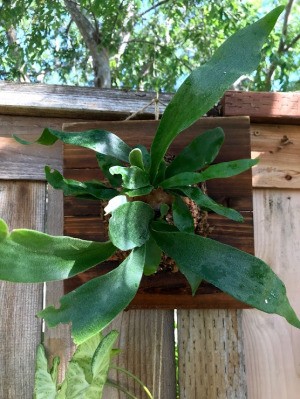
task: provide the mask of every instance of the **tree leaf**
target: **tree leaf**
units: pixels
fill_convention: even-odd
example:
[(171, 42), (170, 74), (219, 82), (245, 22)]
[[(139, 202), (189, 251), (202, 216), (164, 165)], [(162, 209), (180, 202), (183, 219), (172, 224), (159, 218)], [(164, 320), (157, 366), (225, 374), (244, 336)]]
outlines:
[(173, 258), (182, 272), (190, 271), (237, 299), (249, 305), (268, 313), (275, 313), (285, 317), (288, 322), (296, 327), (300, 328), (300, 322), (292, 309), (286, 296), (286, 289), (284, 285), (268, 265), (261, 260), (249, 254), (232, 247), (213, 240), (192, 234), (180, 232), (176, 233), (156, 231), (153, 230), (152, 233), (157, 243), (166, 254)]
[(96, 181), (90, 181), (82, 182), (71, 179), (66, 179), (61, 175), (59, 171), (55, 170), (51, 171), (50, 167), (46, 165), (45, 172), (46, 178), (48, 182), (53, 188), (63, 190), (64, 196), (70, 196), (79, 197), (85, 199), (92, 199), (96, 200), (101, 199), (109, 200), (120, 193), (118, 191), (107, 187), (100, 182)]
[(148, 186), (150, 185), (149, 178), (148, 174), (144, 171), (138, 167), (134, 166), (128, 167), (114, 166), (109, 169), (110, 173), (114, 175), (119, 174), (122, 176), (122, 185), (124, 188), (131, 189), (137, 189)]
[(202, 174), (194, 172), (184, 172), (175, 175), (163, 181), (159, 184), (161, 187), (165, 189), (178, 187), (183, 186), (187, 186), (191, 185), (196, 184), (203, 181), (203, 179)]
[(181, 86), (165, 110), (151, 147), (151, 183), (155, 178), (158, 167), (172, 141), (182, 131), (187, 128), (214, 106), (225, 91), (231, 85), (241, 76), (251, 73), (257, 66), (260, 60), (260, 51), (267, 37), (273, 28), (277, 19), (284, 9), (284, 5), (276, 8), (254, 24), (250, 25), (234, 34), (222, 44), (209, 61), (198, 69), (194, 70)]
[[(56, 380), (54, 380), (49, 372), (48, 367), (48, 363), (43, 345), (38, 345), (36, 357), (35, 383), (34, 390), (34, 399), (56, 399), (57, 390), (56, 385)], [(54, 363), (59, 363), (59, 358), (53, 360)]]
[(240, 159), (240, 160), (225, 162), (212, 165), (200, 173), (202, 177), (202, 181), (206, 181), (211, 179), (220, 178), (226, 178), (234, 176), (239, 174), (249, 169), (258, 163), (259, 159)]
[(179, 191), (184, 194), (196, 203), (200, 208), (204, 208), (206, 210), (211, 210), (216, 213), (220, 215), (228, 218), (235, 221), (239, 222), (243, 222), (243, 216), (239, 212), (235, 210), (216, 203), (215, 201), (205, 194), (197, 187), (178, 187)]
[(62, 280), (68, 278), (86, 270), (107, 259), (114, 253), (116, 249), (110, 241), (101, 243), (100, 242), (86, 241), (75, 238), (51, 236), (40, 232), (24, 229), (18, 229), (14, 230), (9, 234), (7, 224), (0, 218), (0, 279), (15, 282), (42, 282), (54, 280)]
[[(116, 135), (110, 132), (102, 130), (91, 130), (80, 132), (62, 132), (49, 128), (44, 129), (42, 134), (34, 143), (37, 143), (45, 145), (53, 145), (58, 139), (65, 143), (87, 148), (91, 149), (99, 153), (113, 157), (125, 162), (129, 162), (129, 155), (131, 148)], [(14, 137), (19, 143), (27, 145), (33, 143), (22, 139), (14, 135)]]
[(194, 221), (190, 211), (188, 207), (184, 201), (182, 200), (180, 196), (175, 196), (174, 203), (173, 201), (172, 208), (173, 220), (176, 227), (181, 231), (193, 233), (194, 231)]
[(118, 248), (125, 251), (133, 248), (142, 246), (149, 238), (149, 223), (154, 217), (154, 210), (147, 204), (140, 201), (133, 201), (122, 205), (114, 211), (109, 221), (109, 235), (113, 244)]
[(145, 245), (145, 260), (144, 271), (144, 275), (148, 276), (154, 274), (157, 270), (160, 263), (162, 252), (160, 248), (152, 236), (150, 236), (148, 240), (144, 245)]
[(145, 170), (144, 164), (143, 161), (143, 155), (141, 149), (137, 148), (133, 148), (135, 149), (132, 149), (129, 155), (129, 161), (131, 166), (135, 166), (141, 169), (141, 170)]
[(145, 251), (143, 246), (142, 248), (134, 249), (128, 257), (114, 270), (104, 275), (89, 281), (75, 290), (60, 298), (61, 307), (57, 310), (51, 305), (37, 315), (45, 319), (49, 327), (53, 327), (60, 323), (72, 323), (72, 335), (76, 344), (80, 344), (106, 327), (131, 301), (135, 295), (139, 286), (143, 271), (144, 265)]
[(187, 146), (185, 147), (166, 169), (166, 177), (168, 178), (182, 172), (193, 172), (200, 169), (209, 164), (212, 163), (218, 154), (221, 147), (224, 141), (224, 132), (222, 128), (219, 127), (209, 130), (198, 136)]

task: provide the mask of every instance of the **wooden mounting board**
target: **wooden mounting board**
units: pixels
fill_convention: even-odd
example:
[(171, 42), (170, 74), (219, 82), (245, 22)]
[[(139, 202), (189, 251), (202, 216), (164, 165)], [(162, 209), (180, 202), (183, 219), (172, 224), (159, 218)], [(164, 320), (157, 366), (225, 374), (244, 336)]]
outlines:
[[(201, 284), (195, 296), (191, 297), (191, 291), (187, 282), (182, 274), (164, 271), (149, 277), (144, 277), (137, 295), (131, 304), (130, 308), (243, 308), (247, 307), (216, 288), (206, 283)], [(254, 253), (252, 206), (252, 191), (251, 170), (240, 175), (227, 179), (220, 179), (208, 182), (207, 186), (209, 195), (220, 203), (238, 209), (244, 216), (245, 222), (240, 224), (214, 214), (209, 214), (209, 221), (212, 231), (209, 237), (251, 253)], [(205, 131), (218, 126), (223, 127), (225, 134), (225, 142), (215, 162), (221, 162), (245, 158), (250, 158), (250, 129), (249, 118), (245, 117), (231, 118), (203, 118), (176, 138), (169, 151), (170, 155), (176, 155), (196, 136)], [(64, 234), (84, 239), (103, 241), (107, 239), (106, 233), (100, 215), (100, 204), (96, 201), (80, 200), (66, 196), (64, 203)], [(96, 128), (114, 132), (130, 145), (144, 144), (149, 148), (159, 122), (153, 121), (129, 121), (127, 122), (88, 122), (64, 124), (64, 130), (71, 132), (87, 130)], [(102, 178), (93, 151), (68, 145), (64, 145), (64, 177), (85, 181), (95, 178)], [(94, 277), (107, 272), (119, 264), (115, 261), (108, 261), (88, 271), (65, 281), (65, 291), (68, 292)]]

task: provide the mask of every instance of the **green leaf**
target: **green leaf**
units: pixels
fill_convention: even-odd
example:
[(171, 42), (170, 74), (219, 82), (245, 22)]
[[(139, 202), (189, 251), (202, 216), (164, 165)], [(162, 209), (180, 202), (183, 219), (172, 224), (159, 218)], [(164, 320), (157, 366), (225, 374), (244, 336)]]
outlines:
[(54, 188), (63, 190), (64, 196), (72, 196), (81, 198), (86, 199), (103, 199), (108, 200), (118, 195), (118, 191), (107, 187), (103, 184), (101, 182), (95, 181), (80, 182), (72, 179), (66, 179), (61, 175), (59, 171), (55, 170), (51, 171), (50, 167), (46, 165), (45, 172), (46, 178), (49, 184)]
[[(64, 132), (55, 130), (50, 128), (46, 128), (38, 139), (34, 143), (37, 143), (45, 145), (53, 145), (58, 139), (65, 143), (87, 148), (91, 149), (101, 154), (111, 156), (125, 162), (128, 162), (131, 149), (128, 145), (117, 136), (110, 132), (102, 130), (91, 130), (80, 132)], [(33, 143), (22, 139), (14, 135), (14, 137), (19, 143), (27, 145)]]
[(162, 188), (166, 189), (171, 188), (183, 186), (187, 186), (199, 183), (199, 182), (203, 181), (203, 177), (200, 173), (192, 172), (184, 172), (175, 175), (165, 180), (159, 184)]
[(190, 271), (214, 285), (223, 291), (231, 295), (235, 298), (249, 305), (268, 313), (275, 313), (285, 317), (290, 324), (300, 328), (300, 322), (292, 309), (286, 296), (286, 289), (284, 285), (268, 265), (261, 260), (249, 254), (232, 247), (213, 240), (192, 234), (180, 232), (177, 233), (156, 231), (152, 231), (153, 236), (159, 245), (166, 254), (173, 258), (180, 269), (184, 273)]
[(109, 370), (112, 349), (115, 342), (119, 335), (117, 331), (113, 330), (107, 335), (103, 338), (95, 352), (95, 353), (92, 359), (92, 371), (94, 380), (97, 385), (102, 385), (102, 390), (107, 379), (107, 375)]
[(129, 197), (143, 196), (146, 195), (150, 194), (154, 187), (152, 186), (147, 186), (138, 189), (128, 190), (124, 190), (121, 192), (125, 194)]
[(202, 177), (202, 181), (218, 178), (226, 178), (234, 176), (239, 174), (249, 169), (258, 163), (259, 159), (240, 159), (240, 160), (225, 162), (210, 166), (202, 172), (200, 173)]
[(15, 282), (41, 282), (55, 280), (62, 280), (68, 278), (86, 270), (107, 259), (114, 253), (116, 249), (111, 242), (101, 242), (86, 241), (69, 237), (60, 237), (52, 236), (36, 231), (24, 229), (18, 229), (14, 230), (9, 234), (6, 223), (0, 219), (0, 279)]
[(143, 155), (141, 149), (137, 148), (135, 148), (130, 152), (129, 157), (129, 161), (131, 165), (131, 166), (135, 166), (143, 170), (145, 169), (143, 161)]
[(113, 244), (118, 248), (125, 251), (133, 248), (142, 246), (149, 238), (149, 223), (154, 217), (154, 210), (147, 204), (140, 201), (133, 201), (122, 205), (114, 211), (109, 221), (109, 235)]
[[(34, 390), (34, 399), (56, 399), (57, 390), (56, 385), (56, 379), (53, 379), (51, 375), (48, 370), (48, 363), (43, 345), (38, 345), (36, 357), (35, 383)], [(54, 364), (59, 363), (59, 358), (56, 358), (53, 360)]]
[(162, 252), (161, 250), (151, 235), (148, 241), (144, 244), (145, 246), (145, 260), (144, 271), (144, 275), (148, 276), (154, 274), (157, 270), (160, 263)]
[(210, 130), (205, 132), (199, 136), (196, 137), (189, 145), (184, 148), (181, 152), (172, 162), (166, 169), (166, 177), (168, 178), (176, 174), (184, 172), (192, 172), (198, 170), (211, 163), (212, 163), (218, 154), (221, 147), (224, 141), (224, 131), (219, 127)]
[(121, 161), (115, 158), (110, 156), (97, 153), (96, 157), (98, 164), (104, 175), (112, 186), (113, 187), (120, 187), (122, 182), (122, 180), (121, 176), (115, 175), (117, 176), (113, 176), (109, 171), (109, 169), (113, 166), (122, 166), (123, 164)]
[(163, 115), (159, 126), (151, 147), (151, 182), (155, 179), (159, 165), (165, 154), (170, 144), (179, 133), (190, 126), (199, 118), (212, 108), (223, 94), (240, 76), (248, 74), (255, 70), (260, 60), (260, 55), (261, 49), (267, 37), (273, 28), (279, 16), (284, 11), (284, 5), (276, 8), (261, 19), (255, 23), (237, 32), (223, 43), (208, 62), (199, 68), (193, 71), (181, 86), (167, 107)]
[(148, 174), (144, 171), (136, 166), (127, 167), (115, 166), (114, 166), (109, 169), (110, 173), (114, 175), (119, 174), (122, 176), (122, 185), (124, 188), (131, 189), (137, 189), (148, 186), (150, 185), (149, 178)]
[(118, 335), (117, 331), (111, 331), (107, 336), (99, 340), (99, 335), (96, 333), (98, 344), (95, 349), (89, 342), (93, 337), (79, 345), (68, 367), (65, 380), (62, 389), (65, 393), (64, 399), (72, 398), (77, 399), (97, 399), (102, 397), (104, 385), (106, 384), (111, 359), (112, 347)]
[(89, 281), (75, 290), (60, 298), (61, 307), (57, 309), (51, 306), (37, 314), (45, 320), (50, 328), (62, 323), (72, 323), (72, 335), (76, 344), (80, 344), (106, 327), (123, 309), (127, 307), (135, 295), (139, 286), (144, 267), (145, 249), (143, 248), (134, 249), (128, 257), (114, 270), (104, 275)]
[(205, 194), (197, 187), (178, 187), (179, 191), (194, 201), (200, 208), (204, 208), (206, 210), (211, 210), (216, 213), (220, 215), (228, 218), (235, 221), (239, 222), (243, 222), (243, 216), (239, 212), (235, 210), (216, 203), (215, 201)]
[(151, 163), (151, 158), (149, 152), (145, 146), (139, 144), (134, 148), (137, 148), (141, 150), (143, 158), (143, 162), (144, 168), (146, 171), (149, 171)]
[(194, 231), (194, 221), (190, 211), (186, 203), (182, 200), (180, 196), (175, 196), (174, 202), (173, 202), (172, 206), (173, 220), (176, 227), (181, 231), (193, 233)]

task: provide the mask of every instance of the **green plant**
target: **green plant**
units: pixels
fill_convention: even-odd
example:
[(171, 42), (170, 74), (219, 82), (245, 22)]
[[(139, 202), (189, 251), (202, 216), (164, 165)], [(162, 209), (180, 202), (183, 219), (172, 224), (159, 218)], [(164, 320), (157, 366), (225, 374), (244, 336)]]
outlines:
[(143, 389), (149, 399), (154, 399), (149, 391), (141, 381), (129, 372), (112, 364), (112, 359), (119, 353), (119, 349), (113, 349), (113, 346), (118, 336), (118, 331), (112, 331), (104, 337), (99, 333), (78, 346), (69, 363), (64, 380), (60, 385), (58, 382), (58, 374), (60, 359), (59, 357), (54, 357), (50, 371), (49, 369), (44, 347), (40, 344), (37, 351), (34, 395), (34, 399), (89, 399), (93, 398), (98, 399), (102, 399), (103, 391), (105, 385), (113, 387), (125, 393), (128, 398), (138, 399), (124, 387), (110, 379), (108, 376), (110, 370), (115, 369), (124, 373), (134, 379)]
[[(136, 294), (143, 273), (148, 275), (156, 272), (163, 252), (174, 259), (180, 270), (188, 280), (194, 294), (203, 278), (239, 300), (268, 313), (276, 313), (286, 318), (289, 323), (299, 328), (300, 323), (287, 299), (285, 286), (268, 265), (259, 259), (227, 245), (194, 234), (192, 217), (184, 199), (189, 198), (202, 208), (241, 222), (243, 217), (236, 211), (217, 204), (196, 185), (214, 178), (229, 177), (242, 172), (254, 165), (256, 160), (241, 160), (209, 166), (215, 158), (225, 137), (222, 129), (216, 128), (197, 137), (169, 164), (163, 159), (167, 150), (176, 136), (211, 108), (224, 92), (237, 78), (254, 70), (260, 60), (260, 50), (284, 7), (277, 7), (262, 19), (238, 32), (226, 41), (216, 52), (209, 62), (192, 72), (179, 89), (165, 110), (152, 144), (150, 154), (143, 145), (132, 148), (111, 132), (95, 130), (78, 133), (66, 133), (47, 128), (36, 142), (45, 145), (51, 145), (58, 140), (94, 150), (99, 164), (109, 183), (96, 181), (82, 182), (66, 179), (57, 171), (53, 171), (47, 166), (45, 170), (48, 182), (55, 188), (64, 190), (64, 194), (83, 198), (104, 199), (109, 201), (106, 211), (111, 213), (109, 224), (109, 241), (102, 243), (86, 241), (68, 237), (52, 237), (42, 233), (21, 229), (8, 233), (6, 224), (2, 220), (0, 227), (0, 279), (16, 282), (35, 282), (66, 279), (88, 269), (108, 258), (118, 249), (131, 252), (119, 266), (108, 274), (95, 278), (60, 299), (60, 308), (49, 307), (39, 313), (51, 327), (61, 323), (72, 323), (72, 334), (77, 345), (96, 334), (111, 322), (114, 317), (127, 306)], [(165, 218), (168, 212), (172, 213), (173, 223), (168, 223)], [(23, 144), (30, 143), (17, 138)]]

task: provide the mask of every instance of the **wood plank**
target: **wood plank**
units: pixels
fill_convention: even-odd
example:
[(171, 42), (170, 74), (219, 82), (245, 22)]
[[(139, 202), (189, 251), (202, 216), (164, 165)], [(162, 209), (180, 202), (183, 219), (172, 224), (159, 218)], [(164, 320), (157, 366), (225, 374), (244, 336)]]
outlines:
[(253, 186), (258, 187), (292, 189), (300, 189), (300, 121), (298, 125), (251, 124), (251, 144), (253, 158), (259, 156), (260, 160), (259, 164), (253, 168)]
[(247, 392), (244, 364), (243, 346), (241, 332), (241, 320), (240, 311), (232, 310), (178, 310), (178, 332), (179, 376), (180, 399), (197, 399), (201, 398), (210, 399), (247, 399)]
[[(298, 399), (300, 390), (300, 331), (290, 325), (280, 316), (270, 315), (254, 310), (243, 311), (243, 324), (248, 393), (248, 399)], [(300, 230), (298, 221), (300, 217), (300, 190), (255, 189), (254, 193), (255, 241), (255, 251), (257, 256), (268, 262), (285, 283), (290, 301), (297, 314), (300, 315), (300, 271), (299, 267), (300, 247)]]
[[(176, 399), (175, 363), (174, 346), (174, 315), (173, 311), (158, 310), (147, 310), (142, 311), (130, 310), (132, 311), (123, 312), (113, 321), (109, 328), (118, 330), (120, 332), (119, 339), (119, 346), (122, 350), (121, 354), (116, 358), (114, 363), (121, 367), (128, 369), (129, 371), (138, 376), (151, 391), (155, 399)], [(119, 373), (111, 373), (110, 377), (130, 388), (137, 398), (142, 399), (148, 398), (137, 384), (133, 384), (132, 379), (128, 379)], [(119, 393), (114, 390), (108, 389), (104, 394), (103, 399), (125, 399), (124, 395)]]
[[(90, 87), (62, 86), (55, 85), (0, 82), (0, 114), (9, 115), (39, 116), (50, 117), (73, 118), (115, 120), (119, 118), (122, 119), (134, 112), (147, 106), (156, 96), (156, 93), (151, 93), (123, 90), (101, 89)], [(143, 118), (154, 118), (154, 107), (153, 105), (143, 112)], [(160, 94), (160, 98), (163, 103), (168, 103), (173, 95)], [(163, 104), (160, 109), (164, 109)]]
[[(243, 307), (244, 305), (225, 295), (220, 295), (220, 291), (211, 286), (201, 286), (195, 298), (191, 296), (191, 292), (186, 281), (180, 273), (169, 273), (165, 269), (154, 276), (143, 279), (138, 293), (131, 305), (134, 308), (161, 308), (224, 307)], [(239, 205), (245, 216), (245, 224), (238, 224), (215, 215), (209, 213), (210, 237), (252, 253), (253, 243), (251, 172), (246, 172), (230, 179), (220, 179), (216, 182), (212, 181), (207, 184), (209, 195), (227, 206)], [(217, 158), (216, 162), (226, 161), (238, 158), (248, 158), (250, 153), (249, 126), (249, 118), (203, 118), (176, 140), (169, 152), (172, 155), (178, 154), (185, 145), (202, 132), (221, 125), (225, 131), (225, 143)], [(65, 199), (65, 215), (64, 234), (88, 240), (103, 241), (108, 239), (107, 232), (107, 223), (101, 219), (103, 212), (99, 203), (88, 202), (71, 199)], [(63, 129), (67, 131), (77, 131), (88, 130), (97, 128), (114, 132), (130, 145), (145, 144), (149, 147), (158, 125), (158, 121), (101, 122), (96, 121), (64, 124)], [(64, 176), (81, 180), (89, 180), (95, 177), (99, 170), (93, 151), (82, 149), (68, 145), (64, 145)], [(69, 291), (98, 274), (108, 270), (116, 265), (108, 262), (100, 266), (65, 282), (65, 290)]]
[[(41, 320), (35, 317), (36, 313), (42, 309), (43, 293), (43, 284), (16, 284), (0, 282), (0, 311), (1, 315), (0, 322), (0, 397), (4, 399), (31, 399), (33, 393), (35, 361), (36, 346), (41, 342)], [(29, 228), (44, 231), (45, 197), (45, 184), (40, 182), (12, 182), (0, 181), (0, 217), (6, 220), (10, 228)]]
[[(16, 180), (38, 180), (45, 181), (45, 177), (44, 168), (46, 164), (56, 169), (60, 169), (61, 148), (59, 145), (47, 146), (43, 146), (35, 144), (29, 146), (20, 144), (11, 138), (0, 137), (0, 175), (1, 179)], [(29, 140), (34, 139), (33, 135), (28, 135)]]
[[(68, 361), (70, 360), (74, 350), (74, 345), (71, 338), (70, 325), (60, 324), (54, 328), (49, 328), (46, 324), (45, 327), (43, 342), (50, 360), (51, 361), (55, 355), (60, 357), (60, 381), (64, 377)], [(48, 200), (46, 218), (46, 233), (53, 235), (63, 235), (63, 196), (61, 191), (55, 190), (52, 187), (48, 186)], [(64, 285), (63, 281), (55, 281), (46, 284), (45, 301), (45, 307), (52, 305), (59, 308), (59, 300), (64, 294)], [(60, 161), (62, 162), (62, 157)]]
[(300, 93), (298, 92), (279, 93), (273, 92), (255, 92), (233, 91), (226, 91), (222, 100), (222, 110), (224, 116), (241, 116), (246, 115), (250, 116), (252, 122), (267, 122), (274, 123), (299, 124), (300, 120)]

